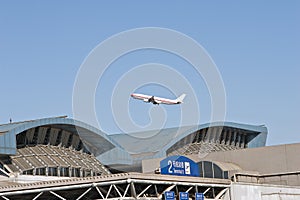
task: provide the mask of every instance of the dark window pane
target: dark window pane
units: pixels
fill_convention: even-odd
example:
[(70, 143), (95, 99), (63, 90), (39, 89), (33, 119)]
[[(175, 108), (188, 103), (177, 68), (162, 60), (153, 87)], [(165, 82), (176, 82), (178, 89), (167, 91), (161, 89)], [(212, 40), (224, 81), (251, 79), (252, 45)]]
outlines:
[(199, 176), (202, 177), (203, 177), (203, 167), (202, 169), (203, 165), (202, 167), (203, 163), (204, 162), (200, 162), (198, 163), (199, 171)]
[(36, 171), (36, 175), (46, 175), (46, 169), (44, 168), (37, 168)]
[(228, 179), (228, 171), (224, 171), (224, 179)]
[(212, 163), (210, 162), (204, 161), (204, 177), (207, 178), (213, 178)]
[(58, 175), (57, 170), (58, 169), (54, 167), (50, 167), (48, 168), (49, 172), (48, 170), (48, 176), (57, 176)]
[(224, 179), (223, 178), (223, 172), (220, 167), (215, 164), (213, 164), (214, 172), (214, 178)]

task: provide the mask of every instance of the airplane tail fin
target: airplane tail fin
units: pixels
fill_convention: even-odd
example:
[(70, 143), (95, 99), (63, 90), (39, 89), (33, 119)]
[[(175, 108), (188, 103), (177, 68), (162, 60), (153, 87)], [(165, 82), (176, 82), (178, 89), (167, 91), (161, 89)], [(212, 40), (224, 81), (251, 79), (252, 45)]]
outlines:
[(176, 100), (178, 103), (182, 103), (186, 95), (186, 94), (183, 93), (183, 94), (179, 96)]

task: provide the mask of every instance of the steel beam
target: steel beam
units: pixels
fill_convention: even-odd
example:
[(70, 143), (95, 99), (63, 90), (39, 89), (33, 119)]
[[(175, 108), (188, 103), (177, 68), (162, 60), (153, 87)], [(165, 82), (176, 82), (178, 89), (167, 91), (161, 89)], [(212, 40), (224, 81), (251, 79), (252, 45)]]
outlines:
[(52, 191), (50, 191), (50, 193), (59, 198), (62, 200), (66, 200), (66, 199)]

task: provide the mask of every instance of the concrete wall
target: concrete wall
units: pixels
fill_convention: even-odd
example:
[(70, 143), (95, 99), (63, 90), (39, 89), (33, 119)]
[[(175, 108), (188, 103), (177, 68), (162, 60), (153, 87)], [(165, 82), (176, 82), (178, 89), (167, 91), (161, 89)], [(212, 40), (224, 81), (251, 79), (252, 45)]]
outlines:
[(300, 171), (300, 161), (299, 157), (300, 147), (300, 143), (292, 144), (273, 146), (257, 148), (251, 148), (239, 150), (230, 151), (222, 152), (217, 152), (211, 153), (201, 158), (197, 155), (190, 156), (190, 158), (197, 162), (201, 160), (215, 161), (226, 162), (230, 162), (236, 164), (244, 170), (247, 171), (255, 171), (261, 174), (279, 173), (284, 172)]
[(164, 159), (165, 158), (158, 158), (156, 159), (143, 160), (142, 163), (142, 173), (154, 173), (155, 170), (159, 168), (160, 168), (160, 161)]
[[(202, 160), (216, 162), (216, 161), (223, 162), (233, 163), (240, 167), (243, 170), (240, 172), (247, 172), (251, 174), (259, 174), (263, 175), (276, 173), (280, 173), (293, 172), (300, 171), (300, 160), (298, 155), (300, 151), (300, 143), (292, 144), (273, 146), (257, 148), (236, 150), (223, 152), (216, 152), (205, 155), (193, 155), (187, 156), (196, 162), (198, 162)], [(259, 183), (263, 183), (281, 185), (300, 186), (300, 178), (299, 174), (295, 175), (284, 175), (273, 177), (260, 178)], [(159, 163), (163, 158), (159, 159), (144, 160), (142, 163), (142, 168), (143, 173), (154, 173), (154, 169), (159, 168)], [(250, 182), (254, 183), (255, 181), (244, 180), (239, 178), (241, 182)], [(233, 175), (230, 171), (229, 176)]]
[(282, 186), (266, 185), (243, 184), (241, 184), (243, 183), (233, 183), (224, 198), (224, 200), (278, 200), (299, 200), (300, 198), (300, 188), (298, 187), (286, 187)]

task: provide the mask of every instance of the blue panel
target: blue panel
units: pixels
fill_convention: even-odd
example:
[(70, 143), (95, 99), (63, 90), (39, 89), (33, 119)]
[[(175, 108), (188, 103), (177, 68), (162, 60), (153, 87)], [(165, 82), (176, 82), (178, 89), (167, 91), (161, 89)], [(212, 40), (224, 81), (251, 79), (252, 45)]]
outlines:
[(260, 133), (251, 140), (248, 144), (248, 148), (254, 148), (261, 147), (265, 146), (267, 137), (267, 132), (262, 132)]
[(179, 195), (179, 200), (189, 200), (189, 193), (187, 192), (180, 192)]
[(202, 193), (195, 193), (195, 200), (204, 200), (204, 194)]
[(16, 141), (15, 134), (11, 132), (7, 132), (2, 135), (0, 135), (0, 154), (7, 155), (15, 155), (16, 153)]
[(161, 174), (175, 175), (180, 176), (194, 176), (199, 177), (199, 169), (197, 164), (192, 160), (186, 157), (182, 156), (170, 156), (160, 162)]
[(174, 191), (167, 191), (164, 193), (165, 199), (166, 200), (175, 200), (175, 195)]

